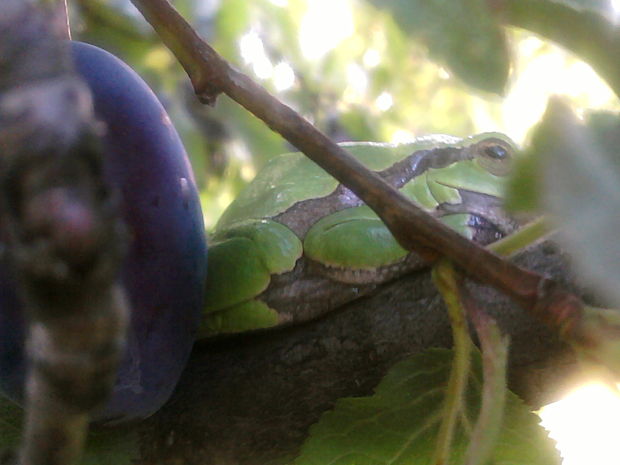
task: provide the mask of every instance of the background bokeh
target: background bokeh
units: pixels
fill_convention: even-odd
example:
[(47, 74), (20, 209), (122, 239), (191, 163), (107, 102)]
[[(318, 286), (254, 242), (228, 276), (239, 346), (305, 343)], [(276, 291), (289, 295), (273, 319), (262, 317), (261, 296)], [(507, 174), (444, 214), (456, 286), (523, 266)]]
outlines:
[[(360, 0), (176, 0), (174, 5), (220, 53), (237, 67), (250, 75), (336, 140), (405, 141), (428, 133), (447, 133), (461, 136), (484, 131), (503, 131), (518, 142), (523, 142), (529, 129), (542, 116), (549, 94), (561, 94), (570, 98), (576, 108), (618, 108), (612, 93), (588, 65), (566, 51), (523, 30), (508, 29), (508, 48), (512, 56), (509, 83), (503, 95), (487, 93), (466, 85), (439, 62), (433, 60), (421, 37), (411, 34), (401, 26), (416, 18), (399, 17), (399, 25), (389, 12)], [(228, 98), (222, 96), (214, 107), (203, 106), (194, 98), (189, 82), (182, 69), (128, 0), (79, 0), (70, 3), (73, 38), (96, 44), (122, 58), (144, 77), (166, 106), (184, 141), (193, 163), (197, 181), (201, 189), (207, 229), (211, 228), (225, 207), (270, 157), (293, 149), (282, 138)], [(415, 15), (412, 7), (405, 14)]]

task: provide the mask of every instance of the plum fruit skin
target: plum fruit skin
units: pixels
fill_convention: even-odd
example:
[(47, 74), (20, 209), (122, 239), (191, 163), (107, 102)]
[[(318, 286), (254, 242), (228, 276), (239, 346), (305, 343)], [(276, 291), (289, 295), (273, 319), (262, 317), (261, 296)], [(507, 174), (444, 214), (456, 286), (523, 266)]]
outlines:
[[(72, 41), (71, 50), (77, 71), (90, 87), (97, 119), (105, 123), (106, 129), (103, 137), (105, 181), (120, 191), (122, 216), (129, 232), (129, 249), (121, 271), (120, 279), (131, 307), (130, 326), (124, 355), (113, 392), (107, 405), (95, 415), (96, 422), (111, 424), (142, 419), (157, 411), (169, 398), (188, 359), (196, 334), (203, 304), (207, 252), (202, 213), (191, 167), (180, 139), (163, 107), (146, 83), (127, 65), (109, 53), (94, 46)], [(9, 269), (3, 266), (0, 270), (0, 387), (7, 396), (18, 402), (22, 400), (25, 368), (24, 339), (25, 328)]]

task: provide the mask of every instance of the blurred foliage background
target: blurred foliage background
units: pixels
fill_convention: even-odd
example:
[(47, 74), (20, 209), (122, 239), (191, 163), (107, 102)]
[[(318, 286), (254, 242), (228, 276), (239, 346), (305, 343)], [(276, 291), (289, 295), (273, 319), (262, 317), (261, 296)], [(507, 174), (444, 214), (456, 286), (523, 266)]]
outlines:
[[(508, 84), (485, 91), (465, 83), (442, 63), (442, 54), (430, 54), (424, 38), (440, 34), (458, 41), (458, 34), (433, 20), (418, 24), (426, 18), (414, 8), (398, 9), (399, 2), (392, 1), (393, 8), (381, 8), (381, 1), (341, 0), (177, 0), (172, 3), (225, 58), (246, 72), (336, 140), (405, 141), (428, 133), (447, 133), (461, 136), (484, 131), (501, 131), (522, 143), (530, 127), (540, 119), (550, 94), (568, 95), (576, 108), (617, 108), (612, 92), (587, 65), (568, 52), (525, 31), (511, 28), (495, 43), (488, 44), (493, 55), (503, 59), (495, 50), (505, 47), (511, 61), (499, 64), (509, 71)], [(211, 228), (225, 207), (270, 157), (293, 149), (288, 143), (231, 100), (221, 97), (214, 108), (199, 104), (182, 69), (128, 0), (75, 0), (70, 3), (73, 38), (98, 45), (125, 60), (149, 83), (167, 108), (190, 154), (202, 194), (206, 227)], [(474, 66), (483, 81), (493, 81), (493, 72)], [(472, 31), (481, 26), (479, 21), (471, 24)], [(461, 21), (466, 30), (469, 22)]]

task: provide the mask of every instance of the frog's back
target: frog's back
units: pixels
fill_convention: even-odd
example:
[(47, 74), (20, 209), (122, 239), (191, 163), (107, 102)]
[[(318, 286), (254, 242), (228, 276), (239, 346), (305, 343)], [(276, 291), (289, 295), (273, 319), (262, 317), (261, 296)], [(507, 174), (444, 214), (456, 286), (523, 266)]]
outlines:
[[(272, 218), (284, 212), (294, 204), (307, 199), (324, 197), (333, 192), (338, 185), (338, 181), (300, 152), (292, 152), (276, 156), (270, 160), (254, 179), (237, 197), (226, 210), (218, 222), (215, 230), (221, 230), (235, 223), (249, 219)], [(415, 151), (433, 148), (444, 145), (453, 145), (461, 139), (450, 136), (434, 135), (419, 138), (414, 141), (401, 144), (368, 142), (347, 142), (339, 144), (369, 169), (376, 171), (382, 171)]]

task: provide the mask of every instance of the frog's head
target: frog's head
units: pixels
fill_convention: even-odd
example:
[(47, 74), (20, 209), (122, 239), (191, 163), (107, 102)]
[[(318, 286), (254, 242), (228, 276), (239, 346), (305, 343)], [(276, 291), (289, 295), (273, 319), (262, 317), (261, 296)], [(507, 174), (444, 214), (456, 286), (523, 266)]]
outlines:
[(486, 245), (513, 231), (517, 223), (502, 210), (502, 200), (507, 177), (511, 170), (516, 147), (512, 141), (502, 134), (494, 133), (487, 133), (465, 139), (460, 143), (437, 147), (428, 153), (414, 155), (413, 159), (418, 168), (418, 174), (403, 186), (401, 191), (453, 228), (469, 238)]

